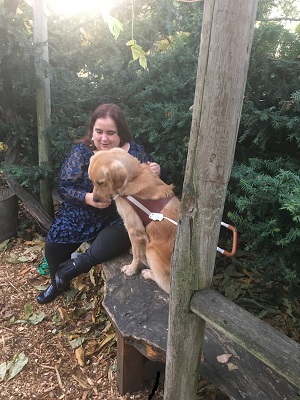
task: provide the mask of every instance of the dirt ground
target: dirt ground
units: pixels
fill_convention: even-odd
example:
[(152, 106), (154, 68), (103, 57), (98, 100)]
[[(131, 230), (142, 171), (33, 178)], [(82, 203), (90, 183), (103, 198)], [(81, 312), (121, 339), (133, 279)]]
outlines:
[[(105, 400), (124, 399), (163, 399), (163, 384), (153, 393), (154, 383), (150, 382), (145, 391), (121, 396), (116, 386), (116, 340), (114, 330), (101, 306), (103, 291), (103, 281), (100, 266), (95, 267), (88, 276), (77, 279), (72, 290), (48, 305), (39, 305), (35, 299), (40, 290), (48, 285), (48, 277), (41, 274), (37, 267), (43, 256), (43, 241), (36, 240), (26, 242), (20, 239), (14, 239), (1, 244), (0, 255), (0, 399), (13, 400), (19, 399), (76, 400), (101, 399)], [(199, 381), (198, 399), (216, 400), (227, 399), (215, 386), (205, 381)]]

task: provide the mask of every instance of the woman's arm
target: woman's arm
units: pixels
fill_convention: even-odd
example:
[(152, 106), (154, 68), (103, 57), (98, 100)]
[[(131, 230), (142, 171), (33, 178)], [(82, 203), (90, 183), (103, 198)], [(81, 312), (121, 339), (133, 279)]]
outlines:
[(85, 198), (87, 192), (92, 192), (93, 187), (88, 178), (87, 172), (90, 154), (88, 154), (89, 149), (85, 149), (82, 144), (73, 146), (62, 167), (59, 175), (58, 192), (62, 199), (76, 206), (83, 207), (86, 205)]
[(149, 156), (144, 147), (145, 146), (143, 146), (132, 141), (131, 143), (130, 141), (130, 146), (129, 153), (135, 157), (142, 163), (147, 163), (154, 174), (160, 176), (161, 170), (160, 165), (154, 162), (151, 156)]

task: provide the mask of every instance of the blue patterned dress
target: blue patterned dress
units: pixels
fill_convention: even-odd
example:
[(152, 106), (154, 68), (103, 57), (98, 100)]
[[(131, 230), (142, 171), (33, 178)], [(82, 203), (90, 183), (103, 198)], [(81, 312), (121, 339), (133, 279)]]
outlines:
[[(62, 167), (59, 175), (58, 192), (63, 201), (50, 228), (46, 237), (46, 241), (63, 244), (76, 243), (82, 243), (86, 241), (93, 241), (100, 231), (107, 226), (117, 223), (122, 224), (122, 220), (118, 213), (114, 201), (108, 208), (102, 209), (95, 208), (85, 204), (85, 193), (93, 191), (93, 185), (88, 176), (88, 168), (91, 156), (95, 153), (86, 145), (81, 143), (73, 146)], [(140, 162), (145, 163), (153, 160), (146, 152), (143, 146), (131, 141), (128, 153), (137, 158)]]

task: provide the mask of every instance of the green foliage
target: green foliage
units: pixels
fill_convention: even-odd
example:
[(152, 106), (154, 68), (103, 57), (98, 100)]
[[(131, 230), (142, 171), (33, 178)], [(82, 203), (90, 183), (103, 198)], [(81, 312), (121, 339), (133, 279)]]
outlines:
[(233, 168), (231, 187), (228, 194), (229, 203), (234, 205), (228, 215), (242, 234), (242, 241), (249, 254), (255, 254), (255, 264), (265, 267), (267, 278), (276, 278), (280, 274), (289, 284), (296, 283), (300, 277), (300, 229), (299, 225), (300, 217), (300, 181), (299, 168), (295, 170), (293, 163), (284, 161), (281, 157), (273, 161), (252, 158), (247, 165), (242, 164)]
[[(236, 224), (240, 235), (240, 249), (244, 246), (249, 255), (248, 264), (252, 258), (252, 265), (265, 268), (265, 279), (283, 279), (287, 284), (294, 285), (299, 282), (300, 276), (299, 254), (300, 244), (299, 213), (300, 195), (300, 143), (299, 128), (300, 116), (299, 109), (300, 65), (298, 57), (300, 52), (299, 34), (287, 31), (282, 24), (273, 22), (259, 23), (255, 32), (240, 129), (231, 180), (229, 184), (227, 204), (228, 217)], [(291, 6), (290, 2), (286, 2), (286, 6)]]
[(300, 43), (298, 34), (294, 34), (286, 30), (280, 25), (273, 23), (261, 24), (256, 30), (253, 41), (253, 47), (241, 122), (241, 130), (238, 142), (248, 147), (247, 153), (251, 156), (263, 151), (275, 151), (281, 154), (283, 144), (290, 153), (295, 156), (295, 146), (299, 148), (299, 99), (297, 95), (300, 85), (300, 65), (298, 57), (300, 53)]

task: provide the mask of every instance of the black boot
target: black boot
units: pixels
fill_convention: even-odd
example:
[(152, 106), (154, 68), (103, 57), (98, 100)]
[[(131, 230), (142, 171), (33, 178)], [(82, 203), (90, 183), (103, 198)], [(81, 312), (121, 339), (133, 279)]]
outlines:
[(57, 298), (55, 297), (57, 297), (63, 293), (63, 291), (57, 289), (55, 282), (55, 280), (51, 280), (51, 282), (47, 289), (46, 289), (38, 295), (36, 299), (39, 304), (46, 304), (51, 302)]
[(69, 286), (71, 280), (83, 273), (89, 271), (81, 265), (76, 265), (73, 259), (71, 259), (61, 264), (59, 269), (56, 273), (55, 276), (56, 286), (58, 290), (63, 290)]

